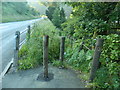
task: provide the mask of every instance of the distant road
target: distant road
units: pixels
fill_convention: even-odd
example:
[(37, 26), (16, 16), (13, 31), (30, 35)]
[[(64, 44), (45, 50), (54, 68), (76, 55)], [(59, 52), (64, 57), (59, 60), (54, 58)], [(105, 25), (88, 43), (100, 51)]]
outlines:
[[(15, 40), (14, 38), (16, 30), (17, 31), (22, 31), (26, 29), (28, 25), (30, 25), (36, 22), (37, 21), (41, 20), (42, 19), (44, 18), (38, 18), (40, 19), (36, 19), (24, 21), (15, 22), (1, 23), (0, 26), (0, 68), (1, 68), (2, 65), (2, 69), (0, 69), (0, 70), (0, 74), (4, 69), (6, 66), (11, 60), (14, 56), (14, 52)], [(21, 37), (21, 39), (25, 39), (25, 35), (24, 33)]]

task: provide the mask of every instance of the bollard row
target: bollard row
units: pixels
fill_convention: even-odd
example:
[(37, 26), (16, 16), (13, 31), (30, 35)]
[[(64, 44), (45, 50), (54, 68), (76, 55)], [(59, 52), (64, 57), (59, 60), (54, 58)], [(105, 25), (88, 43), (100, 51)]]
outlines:
[[(48, 49), (49, 39), (49, 35), (48, 37), (47, 35), (43, 37), (43, 68), (44, 72), (43, 70), (44, 74), (43, 72), (44, 75), (43, 76), (46, 81), (49, 77), (48, 74)], [(61, 37), (60, 46), (60, 60), (62, 63), (63, 64), (64, 55), (65, 43), (65, 37)]]
[[(97, 70), (99, 66), (99, 60), (102, 49), (103, 43), (104, 40), (100, 38), (101, 39), (98, 39), (96, 44), (95, 51), (93, 58), (92, 65), (91, 69), (90, 74), (89, 82), (92, 82), (94, 80), (96, 73)], [(49, 78), (48, 73), (48, 50), (49, 40), (49, 36), (47, 35), (43, 37), (43, 71), (44, 69), (43, 73), (44, 71), (43, 75), (44, 73), (43, 77), (46, 79)], [(14, 52), (14, 61), (13, 66), (16, 67), (18, 66), (18, 54), (19, 50), (20, 36), (20, 32), (18, 31), (17, 30), (15, 34), (16, 36), (15, 41), (16, 39), (16, 44)], [(60, 56), (59, 58), (63, 65), (64, 57), (65, 42), (65, 37), (62, 36), (60, 42)], [(28, 26), (28, 37), (30, 40), (30, 26)], [(84, 42), (83, 42), (80, 48), (80, 50), (81, 50), (83, 46), (82, 46)]]

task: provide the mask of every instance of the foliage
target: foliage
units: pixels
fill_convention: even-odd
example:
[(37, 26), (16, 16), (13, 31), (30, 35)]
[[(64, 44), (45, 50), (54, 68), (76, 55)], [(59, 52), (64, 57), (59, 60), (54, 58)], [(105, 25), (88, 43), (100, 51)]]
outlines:
[[(49, 35), (49, 62), (51, 62), (51, 61), (59, 58), (59, 40), (58, 33), (52, 23), (48, 20), (43, 20), (39, 22), (38, 22), (33, 29), (34, 31), (31, 36), (30, 40), (26, 42), (26, 43), (19, 52), (19, 58), (20, 56), (19, 65), (19, 69), (27, 69), (31, 68), (36, 67), (42, 64), (43, 58), (43, 36), (45, 35)], [(43, 26), (46, 24), (46, 27)]]
[(58, 67), (62, 66), (62, 64), (60, 60), (53, 60), (52, 63), (52, 65)]
[(120, 43), (119, 45), (120, 40), (119, 35), (115, 34), (110, 34), (112, 35), (104, 36), (100, 36), (105, 39), (104, 43), (105, 43), (103, 47), (103, 53), (102, 51), (101, 61), (103, 65), (104, 65), (109, 62), (111, 61), (114, 62), (119, 62), (120, 56), (119, 58), (120, 50), (119, 52), (120, 46), (119, 48)]
[(119, 83), (120, 83), (119, 75), (120, 67), (119, 57), (120, 53), (119, 48), (120, 50), (119, 45), (120, 40), (118, 35), (116, 34), (110, 34), (112, 35), (104, 36), (100, 36), (105, 39), (102, 53), (100, 60), (101, 64), (101, 68), (98, 70), (97, 75), (94, 81), (94, 84), (95, 82), (97, 86), (95, 87), (110, 88), (116, 88), (120, 87)]
[[(98, 38), (102, 38), (104, 39), (104, 43), (100, 59), (99, 58), (100, 64), (99, 68), (97, 71), (96, 76), (92, 84), (91, 82), (89, 86), (93, 86), (95, 88), (116, 89), (120, 87), (120, 78), (119, 80), (120, 74), (119, 75), (120, 67), (119, 57), (120, 53), (119, 48), (120, 39), (118, 35), (116, 34), (111, 34), (111, 28), (116, 26), (115, 25), (117, 20), (118, 22), (117, 24), (119, 24), (119, 12), (118, 11), (120, 2), (107, 2), (109, 3), (103, 2), (94, 3), (76, 2), (67, 3), (73, 7), (73, 11), (70, 17), (67, 21), (62, 24), (62, 35), (66, 36), (65, 60), (64, 64), (65, 63), (70, 66), (77, 70), (81, 71), (82, 74), (85, 73), (85, 77), (79, 76), (86, 80), (88, 80), (89, 74), (91, 68), (91, 64), (94, 51), (95, 44)], [(56, 61), (57, 58), (58, 60), (59, 50), (59, 43), (57, 43), (58, 39), (58, 32), (55, 31), (55, 27), (51, 29), (51, 25), (49, 25), (50, 23), (44, 27), (43, 28), (44, 25), (34, 30), (36, 31), (33, 35), (33, 39), (32, 37), (29, 43), (28, 41), (28, 47), (30, 51), (28, 51), (28, 60), (30, 59), (29, 58), (34, 61), (41, 63), (42, 61), (42, 43), (41, 35), (45, 35), (48, 34), (53, 38), (50, 38), (50, 50), (49, 55), (50, 53), (50, 59), (53, 63), (53, 65), (57, 66), (61, 65), (60, 61)], [(53, 17), (56, 19), (52, 19), (52, 21), (56, 22), (52, 24), (56, 25), (54, 24), (59, 25), (60, 16), (60, 10), (61, 9), (57, 8), (54, 10)], [(81, 50), (80, 47), (82, 42), (84, 42), (83, 48)], [(25, 67), (29, 68), (31, 62), (29, 62)], [(31, 67), (34, 66), (33, 63)], [(39, 50), (37, 52), (36, 48), (37, 49)], [(59, 15), (59, 18), (55, 18), (58, 17)], [(59, 22), (58, 23), (58, 24), (55, 23)], [(49, 31), (47, 30), (50, 29)], [(41, 42), (41, 43), (37, 43), (40, 42)], [(24, 69), (24, 64), (23, 67)]]
[(68, 19), (65, 23), (62, 24), (62, 28), (65, 35), (69, 37), (72, 37), (74, 33), (75, 27), (76, 23), (77, 25), (77, 20), (79, 20), (75, 17), (73, 18)]
[(61, 8), (60, 15), (61, 23), (64, 23), (66, 20), (64, 10), (65, 9)]
[(52, 17), (52, 23), (58, 28), (62, 27), (61, 26), (61, 22), (60, 9), (61, 8), (57, 7), (52, 15), (53, 19)]
[(119, 85), (120, 82), (119, 79), (120, 81), (119, 77), (118, 73), (119, 75), (118, 70), (120, 70), (119, 68), (120, 68), (119, 64), (115, 62), (110, 62), (105, 66), (101, 67), (97, 72), (97, 75), (95, 79), (94, 78), (94, 83), (96, 83), (94, 86), (94, 87), (99, 88), (112, 88), (116, 89), (120, 87), (120, 83)]
[(88, 71), (87, 72), (90, 70), (90, 66), (91, 62), (90, 62), (92, 58), (93, 52), (92, 50), (87, 50), (86, 52), (83, 50), (82, 49), (79, 53), (79, 46), (78, 46), (75, 44), (76, 46), (72, 48), (74, 49), (68, 48), (67, 48), (65, 56), (66, 60), (67, 58), (66, 62), (74, 67), (79, 70), (84, 71), (82, 72), (86, 71), (84, 72)]
[(23, 58), (24, 59), (28, 53), (28, 48), (26, 44), (22, 46), (22, 48), (19, 53), (18, 53), (20, 58), (22, 59)]
[[(118, 17), (119, 13), (118, 14), (119, 3), (117, 2), (112, 2), (114, 3), (110, 2), (109, 3), (99, 2), (95, 3), (93, 2), (89, 3), (77, 2), (72, 3), (74, 2), (70, 3), (67, 3), (73, 7), (73, 11), (71, 15), (69, 20), (62, 25), (63, 27), (63, 29), (67, 35), (71, 36), (71, 35), (75, 38), (80, 38), (84, 36), (85, 37), (90, 37), (90, 38), (96, 34), (96, 35), (100, 34), (98, 35), (106, 35), (110, 33), (111, 32), (111, 28), (115, 26), (113, 26), (115, 22), (116, 21), (120, 22), (118, 21), (119, 15)], [(114, 16), (115, 14), (116, 12), (116, 17)]]
[[(66, 50), (66, 56), (65, 54), (66, 62), (75, 69), (82, 71), (84, 74), (84, 72), (89, 73), (91, 68), (91, 62), (95, 45), (97, 38), (102, 38), (105, 40), (104, 43), (101, 56), (100, 58), (100, 62), (101, 64), (96, 74), (96, 76), (92, 84), (91, 85), (97, 88), (119, 88), (120, 79), (119, 78), (120, 65), (119, 58), (120, 53), (119, 49), (119, 36), (116, 34), (111, 34), (112, 29), (110, 28), (116, 27), (116, 23), (119, 27), (119, 12), (118, 12), (120, 4), (119, 2), (107, 2), (109, 3), (101, 2), (94, 3), (94, 2), (89, 3), (83, 2), (71, 2), (67, 4), (70, 5), (73, 7), (73, 11), (70, 17), (66, 22), (62, 24), (63, 34), (64, 35), (70, 39), (72, 39), (67, 42), (68, 43), (72, 40), (73, 43), (72, 46), (68, 46)], [(84, 42), (83, 51), (82, 49), (79, 53), (80, 46), (80, 42), (81, 43)], [(91, 50), (87, 50), (85, 47), (89, 48)]]
[[(104, 44), (103, 46), (101, 55), (100, 60), (101, 65), (96, 74), (96, 76), (92, 84), (90, 85), (93, 86), (96, 88), (116, 88), (120, 87), (119, 85), (120, 81), (119, 76), (120, 66), (119, 57), (120, 53), (119, 48), (120, 50), (119, 46), (120, 38), (119, 40), (119, 35), (115, 34), (111, 34), (106, 36), (104, 35), (105, 36), (100, 35), (97, 37), (105, 39), (104, 40)], [(93, 51), (91, 50), (85, 50), (85, 48), (79, 52), (79, 45), (80, 47), (79, 43), (81, 42), (77, 42), (80, 40), (78, 40), (73, 44), (72, 49), (69, 45), (69, 47), (67, 47), (65, 56), (66, 60), (67, 63), (75, 69), (79, 70), (83, 73), (89, 73), (90, 71), (93, 53)], [(86, 80), (86, 77), (84, 77), (80, 75), (80, 77)], [(90, 40), (93, 42), (93, 41), (96, 42), (96, 39), (95, 41), (93, 40), (94, 41)], [(86, 43), (85, 45), (87, 45)], [(87, 79), (89, 79), (88, 77)], [(90, 43), (89, 44), (90, 46)]]
[(6, 22), (15, 21), (25, 20), (34, 18), (38, 18), (39, 14), (39, 12), (37, 12), (34, 8), (28, 7), (30, 6), (26, 3), (28, 2), (2, 2), (2, 22)]
[(49, 6), (47, 11), (46, 9), (46, 14), (50, 20), (52, 20), (54, 11), (55, 9), (55, 7), (51, 6)]
[(20, 60), (19, 61), (19, 68), (18, 69), (22, 70), (22, 69), (26, 70), (27, 69), (33, 68), (33, 63), (34, 61), (27, 58), (28, 59)]
[(15, 15), (9, 16), (11, 15), (6, 15), (2, 17), (2, 21), (3, 23), (7, 22), (20, 21), (28, 20), (40, 18), (39, 16), (34, 16), (22, 15)]
[[(60, 8), (59, 4), (55, 4), (55, 6), (50, 6), (48, 7), (48, 10), (46, 10), (46, 14), (50, 20), (52, 21), (53, 24), (54, 24), (57, 28), (61, 29), (61, 24), (64, 23), (67, 20), (65, 19), (65, 13), (64, 13), (64, 9), (63, 8)], [(56, 6), (56, 7), (55, 7)]]

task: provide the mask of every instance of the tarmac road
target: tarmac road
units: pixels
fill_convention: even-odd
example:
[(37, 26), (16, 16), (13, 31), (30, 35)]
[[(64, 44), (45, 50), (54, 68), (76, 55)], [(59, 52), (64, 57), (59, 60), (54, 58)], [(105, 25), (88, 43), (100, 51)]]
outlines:
[[(41, 18), (37, 19), (29, 20), (16, 22), (2, 23), (0, 25), (0, 73), (4, 70), (6, 66), (11, 60), (14, 56), (15, 39), (14, 36), (15, 36), (15, 32), (18, 31), (22, 32), (24, 30), (29, 26), (27, 25), (31, 25), (37, 21), (42, 19), (44, 18)], [(24, 40), (26, 36), (26, 35), (25, 33), (21, 35), (20, 41)]]
[[(37, 88), (73, 88), (72, 90), (76, 89), (77, 88), (81, 90), (81, 89), (84, 90), (86, 83), (82, 81), (83, 80), (79, 78), (77, 73), (74, 71), (70, 69), (60, 69), (56, 67), (54, 67), (51, 65), (49, 65), (48, 70), (49, 73), (51, 73), (52, 78), (48, 74), (48, 77), (52, 79), (50, 80), (48, 81), (43, 80), (43, 67), (41, 66), (37, 68), (26, 70), (22, 70), (14, 73), (10, 72), (6, 74), (4, 78), (2, 80), (2, 88), (16, 88), (14, 89), (19, 88), (34, 88), (32, 89)], [(37, 79), (39, 75), (42, 76), (42, 77), (38, 79), (40, 80)]]

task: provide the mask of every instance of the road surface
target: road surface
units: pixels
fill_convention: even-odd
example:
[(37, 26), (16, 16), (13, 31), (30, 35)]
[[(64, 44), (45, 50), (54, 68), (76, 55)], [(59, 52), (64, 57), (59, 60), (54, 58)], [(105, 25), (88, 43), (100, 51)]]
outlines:
[[(68, 69), (59, 69), (56, 67), (51, 66), (53, 65), (48, 65), (49, 69), (48, 68), (49, 72), (49, 78), (51, 78), (50, 81), (46, 81), (42, 79), (43, 77), (43, 68), (42, 66), (37, 68), (26, 70), (22, 70), (14, 73), (10, 73), (10, 72), (6, 74), (6, 75), (2, 80), (2, 88), (74, 88), (71, 90), (77, 89), (75, 88), (79, 88), (81, 90), (80, 88), (85, 88), (86, 83), (84, 82), (79, 78), (77, 73), (75, 73), (75, 71)], [(37, 79), (40, 74), (41, 78)], [(51, 73), (51, 77), (50, 75)]]
[[(15, 39), (14, 36), (15, 36), (15, 32), (18, 31), (22, 32), (24, 30), (29, 26), (27, 25), (30, 25), (34, 23), (39, 20), (43, 19), (44, 18), (41, 18), (37, 19), (24, 21), (14, 22), (4, 23), (0, 24), (0, 73), (4, 70), (6, 66), (11, 60), (14, 56)], [(25, 40), (25, 34), (26, 33), (22, 34), (20, 40), (21, 38), (21, 42), (24, 38)]]

